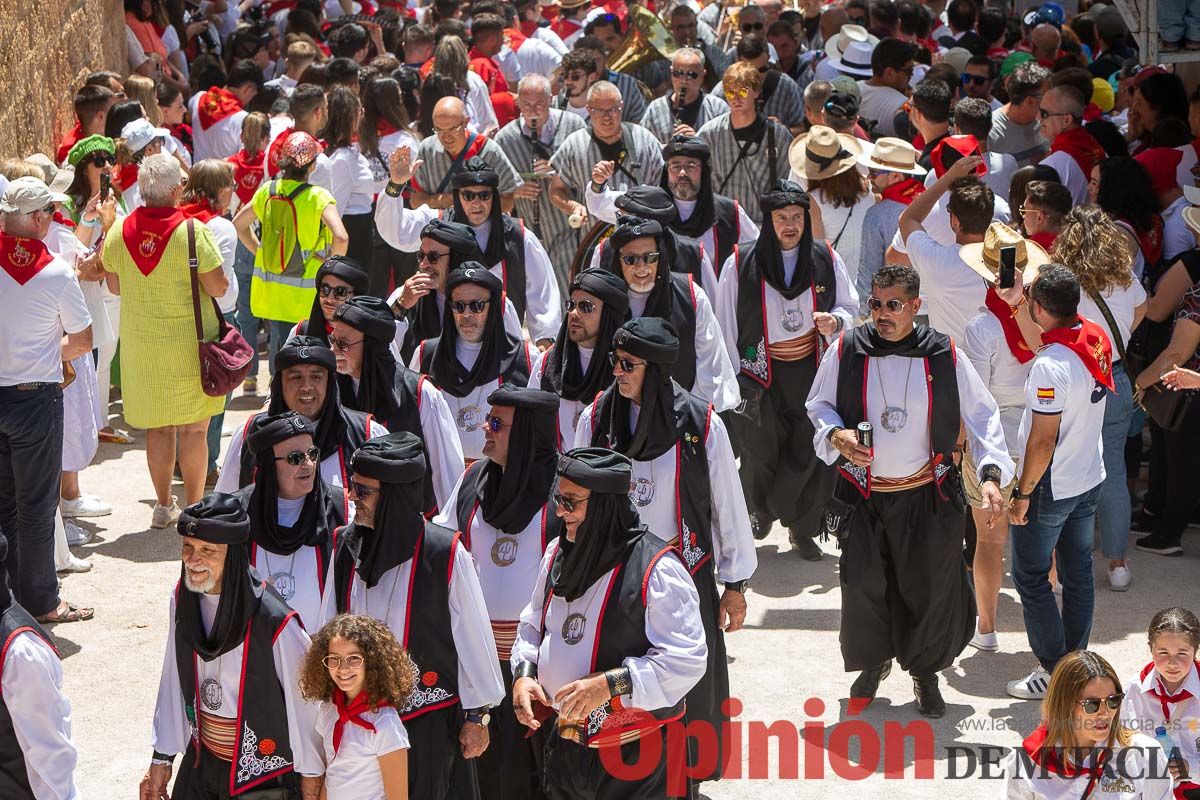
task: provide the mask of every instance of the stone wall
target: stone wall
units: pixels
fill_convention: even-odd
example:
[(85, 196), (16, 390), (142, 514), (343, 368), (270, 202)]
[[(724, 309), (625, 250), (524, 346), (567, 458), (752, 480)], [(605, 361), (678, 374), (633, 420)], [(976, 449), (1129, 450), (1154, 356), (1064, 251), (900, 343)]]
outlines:
[(113, 0), (0, 0), (0, 128), (0, 157), (22, 157), (37, 151), (52, 155), (60, 137), (75, 124), (71, 102), (75, 89), (92, 70), (109, 69), (124, 75), (127, 69), (122, 5)]

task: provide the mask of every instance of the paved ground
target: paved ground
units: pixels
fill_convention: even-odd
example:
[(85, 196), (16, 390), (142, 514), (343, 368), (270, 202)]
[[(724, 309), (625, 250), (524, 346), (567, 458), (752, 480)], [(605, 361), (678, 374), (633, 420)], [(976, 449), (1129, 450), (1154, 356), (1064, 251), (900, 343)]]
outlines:
[[(1037, 703), (1012, 700), (1004, 694), (1005, 681), (1025, 675), (1034, 663), (1024, 635), (1019, 604), (1009, 583), (1000, 602), (1000, 653), (984, 654), (969, 649), (943, 679), (948, 715), (928, 727), (912, 725), (907, 746), (897, 747), (902, 725), (917, 721), (909, 679), (897, 671), (885, 682), (875, 703), (858, 718), (847, 718), (845, 699), (852, 676), (843, 674), (838, 646), (839, 598), (837, 563), (830, 545), (822, 563), (805, 563), (787, 550), (786, 532), (776, 529), (758, 548), (760, 567), (749, 595), (748, 628), (729, 637), (733, 693), (745, 704), (736, 729), (742, 741), (742, 776), (704, 789), (714, 800), (794, 797), (826, 798), (841, 790), (861, 788), (849, 779), (867, 773), (861, 789), (901, 798), (933, 797), (951, 792), (958, 798), (994, 798), (1000, 790), (995, 780), (946, 778), (967, 771), (967, 750), (977, 754), (982, 746), (1013, 746), (1036, 724)], [(82, 523), (97, 534), (93, 543), (75, 550), (96, 565), (90, 573), (66, 578), (63, 596), (98, 608), (92, 622), (59, 626), (52, 631), (65, 660), (66, 690), (74, 706), (74, 732), (81, 756), (77, 780), (86, 799), (133, 797), (150, 755), (149, 734), (167, 627), (167, 599), (179, 572), (177, 535), (149, 529), (153, 498), (140, 437), (134, 446), (103, 445), (94, 465), (82, 475), (83, 489), (113, 503), (115, 514)], [(1144, 631), (1153, 611), (1171, 604), (1200, 607), (1200, 534), (1185, 536), (1186, 557), (1174, 559), (1131, 553), (1134, 584), (1128, 594), (1111, 594), (1100, 563), (1095, 574), (1099, 591), (1091, 646), (1112, 661), (1123, 677), (1132, 676), (1147, 659)], [(236, 397), (226, 424), (238, 424), (261, 399)], [(885, 764), (904, 768), (904, 781), (884, 778)], [(767, 747), (763, 744), (768, 726), (775, 738)], [(855, 769), (861, 757), (868, 761), (866, 770)]]

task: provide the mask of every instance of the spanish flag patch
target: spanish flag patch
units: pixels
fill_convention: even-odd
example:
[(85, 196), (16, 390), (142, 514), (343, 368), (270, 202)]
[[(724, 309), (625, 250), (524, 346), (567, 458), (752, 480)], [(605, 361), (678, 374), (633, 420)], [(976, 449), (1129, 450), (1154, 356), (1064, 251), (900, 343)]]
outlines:
[(1055, 397), (1055, 391), (1053, 387), (1045, 388), (1040, 386), (1037, 390), (1037, 399), (1041, 401), (1052, 401)]

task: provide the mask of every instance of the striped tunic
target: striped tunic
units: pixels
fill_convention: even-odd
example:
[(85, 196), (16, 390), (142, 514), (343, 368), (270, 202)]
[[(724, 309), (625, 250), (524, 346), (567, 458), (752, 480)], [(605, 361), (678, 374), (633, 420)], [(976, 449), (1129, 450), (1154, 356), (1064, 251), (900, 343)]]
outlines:
[[(805, 120), (802, 92), (794, 80), (786, 74), (781, 74), (775, 90), (765, 104), (763, 114), (768, 117), (772, 117), (785, 126), (790, 128), (803, 124)], [(719, 82), (713, 89), (711, 94), (720, 97), (724, 97), (723, 82)]]
[[(542, 181), (542, 192), (536, 202), (517, 198), (514, 215), (522, 218), (526, 225), (545, 246), (562, 292), (566, 291), (566, 276), (580, 239), (580, 232), (568, 226), (567, 219), (551, 202), (548, 189), (550, 181)], [(493, 139), (519, 173), (533, 172), (534, 149), (531, 143), (531, 132), (522, 128), (523, 120), (519, 118), (510, 122)], [(553, 154), (572, 133), (587, 127), (577, 115), (557, 110), (551, 110), (549, 120), (539, 132), (539, 137)]]
[(647, 106), (647, 102), (637, 79), (630, 75), (609, 70), (604, 79), (616, 85), (622, 97), (623, 105), (623, 119), (634, 121), (640, 120), (643, 116)]
[[(453, 160), (436, 136), (430, 136), (421, 141), (413, 160), (421, 159), (425, 162), (415, 171), (413, 182), (415, 187), (427, 194), (451, 191), (451, 186), (449, 182), (440, 190), (439, 187), (453, 164)], [(477, 154), (499, 173), (499, 190), (501, 194), (510, 194), (523, 182), (503, 151), (494, 141), (485, 139)]]
[[(624, 190), (636, 185), (658, 186), (663, 168), (662, 146), (651, 133), (639, 125), (627, 122), (622, 124), (622, 136), (628, 153), (623, 163), (625, 169), (633, 176), (633, 180), (623, 171), (618, 169), (605, 185), (610, 188)], [(579, 202), (584, 202), (584, 189), (590, 183), (593, 166), (601, 160), (600, 150), (592, 137), (590, 127), (574, 132), (567, 137), (551, 159), (552, 164), (565, 184), (571, 188)], [(786, 147), (784, 157), (786, 162)]]
[[(661, 143), (665, 144), (673, 133), (672, 119), (673, 113), (671, 102), (673, 92), (651, 101), (640, 123), (658, 138)], [(717, 93), (702, 94), (701, 108), (695, 129), (699, 130), (708, 121), (728, 112), (729, 108)]]
[[(729, 114), (723, 115), (705, 124), (698, 134), (711, 148), (712, 191), (736, 199), (756, 224), (761, 224), (762, 218), (758, 197), (771, 186), (771, 172), (768, 156), (768, 138), (765, 133), (761, 142), (750, 144), (745, 157), (738, 162), (740, 143), (735, 140)], [(788, 149), (792, 139), (790, 132), (783, 125), (768, 120), (767, 124), (774, 127), (776, 148), (775, 167), (775, 181), (785, 179), (789, 172)]]

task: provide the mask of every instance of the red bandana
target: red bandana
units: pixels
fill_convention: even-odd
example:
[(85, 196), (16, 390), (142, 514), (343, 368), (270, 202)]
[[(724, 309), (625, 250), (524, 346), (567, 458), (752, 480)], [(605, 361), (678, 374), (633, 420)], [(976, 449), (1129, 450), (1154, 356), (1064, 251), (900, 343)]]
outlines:
[(1085, 178), (1090, 177), (1093, 168), (1107, 156), (1103, 148), (1092, 135), (1082, 128), (1076, 127), (1063, 132), (1056, 136), (1051, 147), (1051, 152), (1065, 152), (1075, 160), (1081, 169)]
[(242, 204), (249, 203), (264, 177), (266, 157), (266, 152), (260, 151), (256, 156), (248, 156), (243, 148), (227, 160), (234, 166), (235, 193)]
[(139, 171), (139, 164), (131, 163), (116, 167), (112, 174), (112, 184), (122, 193), (137, 183)]
[(24, 285), (54, 259), (42, 240), (19, 238), (0, 233), (0, 265), (8, 275), (20, 285)]
[(158, 265), (175, 228), (187, 218), (179, 209), (172, 207), (141, 207), (125, 218), (122, 227), (122, 236), (129, 254), (141, 273), (148, 277)]
[(218, 87), (211, 87), (198, 101), (198, 112), (200, 128), (204, 130), (242, 110), (242, 103), (240, 99), (224, 88)]
[(1047, 231), (1042, 231), (1028, 236), (1028, 239), (1038, 244), (1044, 249), (1049, 252), (1058, 234)]
[(924, 183), (913, 177), (909, 177), (903, 181), (886, 187), (881, 194), (883, 200), (890, 200), (908, 206), (918, 196), (925, 191)]
[(559, 18), (552, 23), (551, 30), (565, 40), (583, 28), (581, 23), (572, 19)]
[[(518, 52), (528, 37), (523, 32), (513, 28), (508, 28), (503, 31), (508, 36), (508, 43), (510, 48), (514, 53)], [(530, 35), (533, 35), (531, 30)]]
[(1162, 259), (1163, 239), (1163, 221), (1161, 215), (1155, 214), (1150, 217), (1152, 222), (1150, 230), (1144, 232), (1140, 231), (1127, 219), (1121, 218), (1130, 228), (1134, 233), (1147, 265), (1156, 264)]
[(985, 306), (996, 317), (1000, 324), (1008, 347), (1014, 358), (1021, 364), (1029, 363), (1036, 355), (1031, 351), (1022, 334), (1009, 305), (999, 296), (996, 287), (988, 287), (985, 297)]
[(379, 118), (376, 123), (376, 133), (379, 138), (381, 138), (401, 131), (402, 129), (394, 125), (389, 121), (383, 118)]
[(76, 227), (76, 223), (71, 218), (64, 216), (60, 211), (55, 211), (53, 215), (53, 221), (70, 229), (74, 229)]
[[(1155, 676), (1155, 687), (1149, 690), (1149, 694), (1155, 697), (1160, 703), (1165, 721), (1170, 722), (1170, 705), (1180, 703), (1193, 696), (1190, 691), (1182, 688), (1174, 694), (1167, 692), (1160, 675)], [(1150, 662), (1141, 671), (1139, 678), (1143, 681), (1154, 668), (1154, 663)], [(1194, 668), (1200, 673), (1200, 662), (1194, 662)]]
[(281, 132), (274, 140), (271, 144), (268, 151), (266, 161), (266, 173), (274, 177), (279, 171), (278, 160), (280, 151), (284, 142), (295, 131), (295, 127), (289, 127)]
[(186, 217), (198, 219), (202, 223), (206, 223), (219, 215), (212, 207), (208, 200), (200, 200), (192, 203), (184, 204), (177, 209)]
[(1114, 391), (1114, 383), (1112, 373), (1112, 347), (1107, 334), (1095, 323), (1079, 315), (1077, 319), (1078, 327), (1065, 327), (1052, 330), (1042, 334), (1043, 344), (1059, 343), (1069, 348), (1079, 357), (1093, 377), (1109, 391)]
[(335, 688), (333, 694), (334, 705), (338, 713), (338, 719), (334, 726), (333, 737), (333, 747), (336, 754), (340, 746), (346, 724), (352, 723), (372, 733), (376, 731), (374, 725), (361, 718), (362, 713), (374, 710), (375, 706), (369, 705), (365, 691), (360, 692), (355, 699), (347, 706), (346, 701), (346, 694), (341, 690)]
[[(1102, 751), (1099, 763), (1091, 767), (1082, 767), (1063, 760), (1058, 750), (1045, 748), (1048, 731), (1045, 724), (1041, 724), (1022, 742), (1022, 747), (1032, 762), (1055, 774), (1068, 778), (1074, 778), (1086, 776), (1089, 778), (1089, 789), (1103, 774), (1104, 766), (1108, 756), (1108, 751)], [(1089, 796), (1086, 791), (1083, 796)]]

